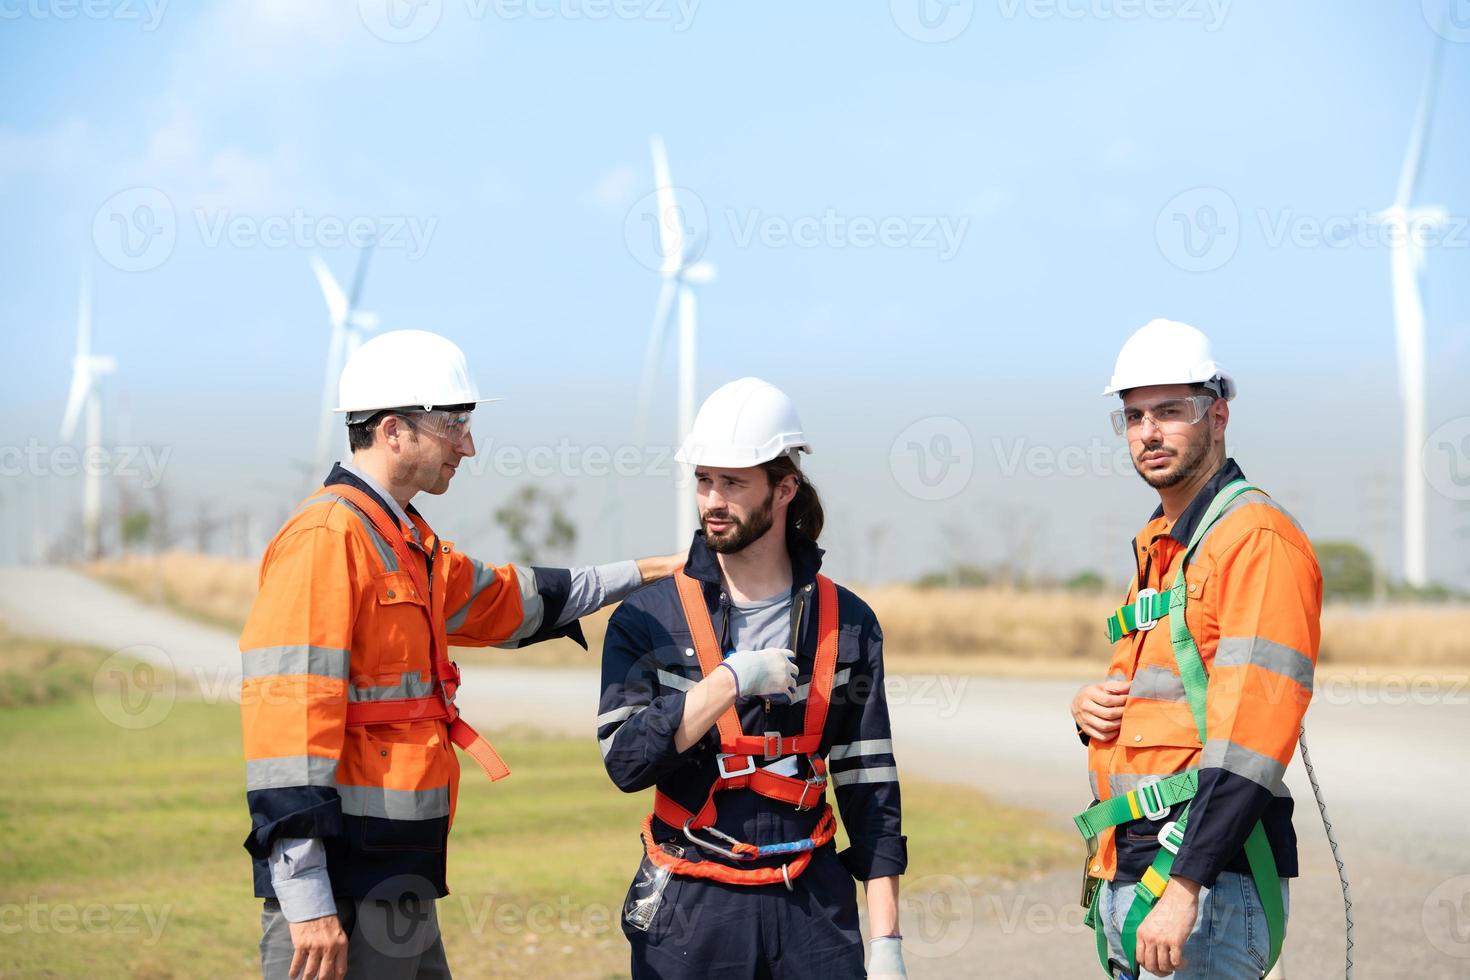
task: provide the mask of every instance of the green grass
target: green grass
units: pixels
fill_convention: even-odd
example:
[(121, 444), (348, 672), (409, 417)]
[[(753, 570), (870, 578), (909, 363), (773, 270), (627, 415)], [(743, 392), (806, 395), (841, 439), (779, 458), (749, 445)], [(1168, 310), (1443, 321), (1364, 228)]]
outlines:
[[(0, 808), (0, 976), (220, 977), (257, 975), (258, 903), (251, 895), (248, 859), (240, 844), (247, 830), (238, 716), (234, 706), (179, 700), (155, 726), (131, 729), (114, 725), (93, 696), (92, 675), (106, 655), (101, 651), (2, 637), (0, 646), (0, 691), (29, 691), (0, 712), (0, 759), (4, 759), (6, 786)], [(641, 856), (637, 832), (649, 804), (647, 793), (628, 797), (609, 784), (593, 742), (507, 732), (494, 740), (515, 771), (511, 779), (491, 785), (467, 762), (450, 850), (451, 896), (439, 904), (451, 963), (457, 976), (625, 976), (627, 947), (617, 923), (623, 894)], [(996, 806), (971, 790), (905, 781), (905, 830), (910, 840), (910, 883), (936, 875), (1013, 877), (1056, 866), (1075, 850), (1069, 837), (1046, 829), (1030, 814)]]

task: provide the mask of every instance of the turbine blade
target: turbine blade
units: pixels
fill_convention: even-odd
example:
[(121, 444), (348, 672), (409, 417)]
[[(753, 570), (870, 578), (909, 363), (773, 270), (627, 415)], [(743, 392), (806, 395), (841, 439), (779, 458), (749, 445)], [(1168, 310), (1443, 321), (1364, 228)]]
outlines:
[(348, 301), (340, 286), (332, 275), (329, 269), (319, 256), (312, 254), (310, 261), (327, 305), (331, 323), (334, 328), (339, 328), (346, 319), (349, 309)]
[(645, 354), (635, 424), (635, 441), (641, 445), (646, 439), (648, 418), (651, 406), (654, 384), (663, 355), (674, 300), (678, 288), (674, 280), (665, 280), (661, 288)]
[(88, 394), (91, 380), (86, 360), (78, 359), (74, 364), (73, 373), (60, 435), (61, 442), (69, 442), (73, 436)]
[(84, 263), (79, 288), (77, 323), (77, 346), (73, 361), (73, 371), (59, 439), (64, 442), (69, 441), (73, 436), (92, 381), (90, 350), (92, 311), (92, 286), (90, 270)]
[(657, 216), (656, 221), (658, 229), (663, 272), (668, 275), (678, 270), (684, 254), (684, 223), (674, 190), (664, 144), (660, 137), (653, 136), (651, 143), (655, 177)]
[(685, 283), (700, 285), (708, 284), (714, 282), (717, 277), (717, 270), (710, 262), (701, 261), (685, 267), (682, 271), (681, 277)]
[(362, 249), (353, 282), (348, 304), (348, 311), (354, 311), (358, 308), (370, 259), (376, 244), (376, 240)]
[(1437, 36), (1431, 59), (1428, 75), (1406, 153), (1398, 184), (1395, 203), (1406, 210), (1411, 206), (1416, 188), (1422, 172), (1437, 93), (1439, 69), (1444, 42), (1443, 36)]

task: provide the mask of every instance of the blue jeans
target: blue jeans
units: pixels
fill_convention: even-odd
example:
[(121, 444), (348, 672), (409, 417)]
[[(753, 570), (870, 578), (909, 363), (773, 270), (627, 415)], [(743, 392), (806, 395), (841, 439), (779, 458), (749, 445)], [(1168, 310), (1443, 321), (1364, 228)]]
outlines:
[[(1174, 980), (1257, 980), (1264, 974), (1269, 953), (1269, 939), (1266, 919), (1254, 881), (1249, 876), (1231, 872), (1220, 873), (1214, 888), (1200, 889), (1196, 922), (1183, 950), (1185, 966), (1171, 975)], [(1099, 903), (1099, 914), (1104, 924), (1112, 958), (1119, 963), (1127, 964), (1121, 945), (1121, 931), (1135, 894), (1135, 883), (1115, 884), (1104, 882)], [(1283, 908), (1289, 912), (1289, 879), (1281, 879)], [(1157, 976), (1141, 968), (1136, 980), (1158, 980)]]

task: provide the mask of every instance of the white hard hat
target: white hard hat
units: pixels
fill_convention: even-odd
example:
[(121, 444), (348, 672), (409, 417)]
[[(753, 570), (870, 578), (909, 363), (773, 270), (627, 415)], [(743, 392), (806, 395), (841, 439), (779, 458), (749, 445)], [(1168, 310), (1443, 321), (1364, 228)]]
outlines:
[(1236, 393), (1235, 383), (1214, 359), (1210, 341), (1203, 332), (1185, 323), (1157, 318), (1138, 329), (1124, 344), (1117, 358), (1112, 378), (1102, 394), (1114, 395), (1133, 388), (1175, 384), (1209, 384), (1227, 401), (1233, 399)]
[(340, 375), (338, 404), (334, 411), (353, 414), (394, 408), (447, 406), (493, 401), (498, 399), (482, 398), (475, 383), (470, 379), (464, 354), (458, 346), (443, 336), (420, 330), (399, 330), (382, 333), (366, 341), (351, 355)]
[(787, 454), (797, 463), (797, 451), (812, 453), (792, 401), (780, 389), (758, 378), (747, 377), (726, 384), (712, 393), (700, 408), (690, 432), (675, 456), (678, 461), (697, 466), (740, 468), (757, 465)]

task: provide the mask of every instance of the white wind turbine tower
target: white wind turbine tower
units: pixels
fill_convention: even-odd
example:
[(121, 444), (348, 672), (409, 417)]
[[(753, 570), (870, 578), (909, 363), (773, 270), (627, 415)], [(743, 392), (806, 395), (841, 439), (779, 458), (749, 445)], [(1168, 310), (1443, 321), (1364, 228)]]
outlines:
[(1401, 397), (1404, 411), (1403, 480), (1404, 504), (1404, 578), (1413, 586), (1427, 585), (1426, 532), (1426, 495), (1423, 468), (1426, 416), (1425, 312), (1421, 292), (1425, 255), (1420, 236), (1448, 221), (1444, 207), (1414, 206), (1413, 199), (1422, 170), (1433, 114), (1442, 43), (1437, 41), (1419, 110), (1410, 139), (1393, 204), (1376, 216), (1390, 231), (1392, 292)]
[[(670, 322), (677, 311), (678, 335), (677, 375), (677, 419), (676, 446), (682, 443), (692, 427), (695, 413), (697, 318), (697, 300), (693, 286), (713, 283), (717, 272), (712, 264), (698, 260), (699, 243), (691, 241), (684, 211), (677, 201), (663, 141), (656, 135), (651, 144), (656, 186), (657, 229), (661, 261), (660, 274), (663, 279), (645, 357), (640, 394), (637, 430), (640, 444), (644, 441), (654, 384), (662, 358)], [(697, 527), (697, 507), (691, 488), (676, 490), (675, 521), (675, 550), (686, 549)]]
[(95, 355), (91, 353), (92, 289), (90, 273), (84, 268), (79, 292), (76, 353), (73, 359), (72, 379), (60, 435), (61, 442), (70, 442), (84, 408), (86, 421), (84, 460), (89, 461), (84, 467), (83, 518), (85, 558), (94, 559), (100, 555), (101, 506), (100, 474), (95, 464), (100, 451), (102, 422), (99, 389), (100, 378), (115, 371), (116, 363), (112, 357)]
[(322, 479), (332, 461), (334, 438), (340, 443), (342, 420), (333, 412), (338, 396), (337, 388), (342, 368), (360, 345), (365, 334), (377, 328), (379, 321), (377, 315), (359, 310), (358, 306), (372, 249), (371, 244), (361, 251), (350, 295), (345, 293), (320, 257), (313, 254), (310, 261), (328, 307), (331, 336), (325, 372), (315, 463), (315, 479)]

